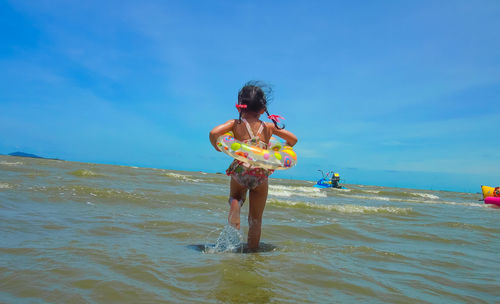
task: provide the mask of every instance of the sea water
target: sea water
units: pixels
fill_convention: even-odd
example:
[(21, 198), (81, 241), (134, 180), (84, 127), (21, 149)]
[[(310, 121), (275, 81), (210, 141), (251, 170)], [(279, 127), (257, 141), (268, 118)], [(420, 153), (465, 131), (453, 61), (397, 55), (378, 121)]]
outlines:
[(245, 250), (248, 209), (248, 201), (242, 208), (242, 229), (237, 231), (227, 225), (229, 179), (224, 175), (37, 159), (0, 156), (0, 303), (314, 303), (351, 302), (388, 303), (495, 303), (500, 297), (500, 264), (497, 259), (500, 249), (500, 209), (482, 203), (480, 194), (393, 188), (347, 184), (348, 189), (315, 189), (312, 181), (270, 179), (269, 196), (264, 214), (261, 249), (253, 254)]

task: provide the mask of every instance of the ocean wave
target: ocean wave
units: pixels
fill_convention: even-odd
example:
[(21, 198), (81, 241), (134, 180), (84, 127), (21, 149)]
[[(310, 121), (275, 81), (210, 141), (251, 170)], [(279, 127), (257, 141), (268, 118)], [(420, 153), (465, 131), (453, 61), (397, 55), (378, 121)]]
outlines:
[(150, 197), (144, 193), (131, 190), (127, 190), (112, 188), (100, 188), (83, 185), (65, 185), (63, 186), (50, 187), (44, 186), (40, 186), (28, 187), (28, 189), (37, 192), (42, 192), (50, 194), (56, 197), (65, 198), (71, 197), (72, 199), (83, 200), (86, 202), (90, 199), (111, 201), (116, 202), (121, 202), (125, 201), (136, 202), (151, 201)]
[(162, 176), (166, 176), (174, 179), (182, 181), (195, 182), (199, 182), (202, 180), (191, 178), (193, 177), (189, 175), (177, 174), (179, 173), (166, 172), (168, 173), (163, 173)]
[(352, 193), (363, 194), (376, 194), (385, 197), (390, 197), (391, 199), (395, 198), (400, 199), (415, 198), (419, 198), (435, 200), (439, 200), (440, 198), (438, 195), (425, 192), (417, 192), (414, 190), (413, 192), (407, 191), (396, 190), (388, 189), (353, 189)]
[(392, 197), (392, 198), (380, 196), (374, 196), (352, 195), (346, 195), (338, 194), (341, 196), (349, 198), (369, 200), (389, 201), (394, 202), (418, 203), (425, 204), (437, 204), (456, 205), (474, 207), (483, 207), (485, 204), (473, 203), (465, 203), (461, 202), (447, 201), (439, 200), (439, 197), (435, 196), (436, 195), (429, 194), (429, 196), (424, 196), (416, 195), (414, 196), (419, 196), (423, 198), (429, 198), (427, 199), (414, 199), (407, 197), (399, 197), (401, 198)]
[(482, 225), (459, 222), (447, 221), (449, 222), (442, 222), (425, 224), (422, 226), (437, 227), (441, 227), (457, 229), (462, 229), (466, 230), (477, 231), (493, 233), (497, 235), (500, 233), (500, 228), (493, 227)]
[(351, 192), (352, 190), (353, 189), (341, 188), (327, 188), (329, 192), (330, 191), (345, 192)]
[(405, 202), (416, 203), (433, 204), (437, 204), (456, 205), (460, 206), (477, 207), (484, 207), (487, 205), (480, 203), (468, 203), (460, 202), (448, 201), (444, 201), (438, 200), (440, 201), (434, 200), (417, 200), (407, 199), (409, 200), (404, 200)]
[(401, 201), (401, 199), (396, 199), (387, 197), (379, 196), (371, 196), (346, 194), (339, 194), (339, 196), (343, 196), (343, 197), (359, 199), (366, 200), (372, 200), (389, 201)]
[(409, 193), (412, 195), (421, 197), (430, 199), (434, 200), (438, 200), (440, 198), (439, 196), (427, 193), (419, 193), (411, 192), (413, 193)]
[(10, 166), (14, 166), (23, 165), (23, 163), (21, 162), (12, 162), (4, 161), (0, 161), (0, 165)]
[(403, 191), (381, 190), (378, 194), (386, 196), (405, 199), (410, 198), (422, 198), (427, 199), (438, 200), (439, 196), (423, 192), (411, 192)]
[(396, 252), (387, 251), (383, 250), (376, 249), (368, 246), (356, 246), (350, 245), (348, 246), (344, 246), (341, 251), (345, 253), (352, 254), (360, 254), (362, 255), (367, 254), (371, 256), (376, 256), (380, 259), (386, 259), (391, 260), (396, 259), (403, 260), (407, 259), (407, 257), (403, 255)]
[(8, 189), (12, 188), (9, 184), (5, 183), (0, 183), (0, 189)]
[(90, 170), (84, 169), (81, 169), (73, 171), (67, 173), (78, 177), (101, 177), (102, 175), (96, 173)]
[(366, 193), (368, 193), (379, 194), (380, 192), (380, 190), (360, 190)]
[(326, 205), (300, 201), (290, 201), (278, 200), (270, 199), (268, 203), (275, 206), (287, 207), (292, 208), (311, 209), (332, 211), (342, 213), (350, 213), (371, 214), (378, 213), (387, 214), (391, 214), (408, 215), (414, 212), (411, 208), (403, 208), (388, 206), (364, 206), (351, 204), (343, 205)]
[(326, 192), (319, 191), (320, 189), (312, 187), (295, 186), (275, 185), (269, 185), (269, 195), (277, 196), (282, 197), (301, 196), (308, 197), (327, 197)]

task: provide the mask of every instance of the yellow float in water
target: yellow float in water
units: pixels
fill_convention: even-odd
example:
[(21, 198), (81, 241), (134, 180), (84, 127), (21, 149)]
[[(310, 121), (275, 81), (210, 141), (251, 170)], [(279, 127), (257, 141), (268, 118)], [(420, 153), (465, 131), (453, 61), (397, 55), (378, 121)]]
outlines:
[(485, 186), (481, 186), (483, 197), (483, 198), (492, 197), (500, 197), (500, 187), (493, 187)]

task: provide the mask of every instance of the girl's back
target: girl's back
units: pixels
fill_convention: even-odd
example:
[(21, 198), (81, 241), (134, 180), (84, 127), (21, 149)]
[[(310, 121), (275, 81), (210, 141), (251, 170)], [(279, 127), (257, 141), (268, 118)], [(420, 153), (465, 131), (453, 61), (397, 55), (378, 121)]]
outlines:
[[(258, 119), (246, 119), (247, 122), (252, 132), (255, 137), (259, 137), (260, 141), (264, 143), (267, 148), (270, 139), (273, 134), (272, 127), (267, 123), (265, 123)], [(243, 119), (240, 123), (238, 119), (234, 119), (234, 124), (232, 129), (235, 139), (244, 142), (251, 140), (251, 136), (247, 128), (245, 121)], [(262, 126), (261, 132), (258, 131)]]

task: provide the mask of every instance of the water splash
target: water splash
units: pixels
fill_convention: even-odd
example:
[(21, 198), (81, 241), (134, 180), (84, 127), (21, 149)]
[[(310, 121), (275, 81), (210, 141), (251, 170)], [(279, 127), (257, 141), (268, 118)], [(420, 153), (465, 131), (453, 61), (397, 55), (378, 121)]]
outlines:
[(240, 231), (229, 225), (225, 225), (219, 235), (215, 244), (213, 245), (209, 245), (208, 242), (205, 246), (205, 253), (221, 253), (234, 252), (238, 252), (243, 250), (242, 241), (242, 235)]

